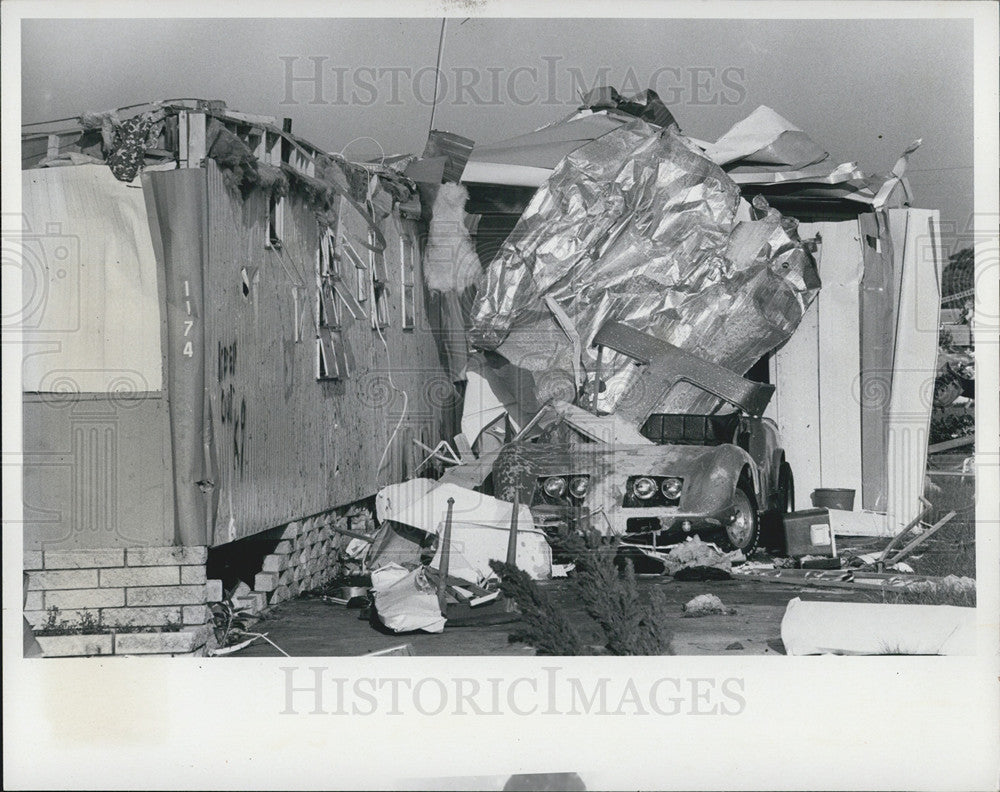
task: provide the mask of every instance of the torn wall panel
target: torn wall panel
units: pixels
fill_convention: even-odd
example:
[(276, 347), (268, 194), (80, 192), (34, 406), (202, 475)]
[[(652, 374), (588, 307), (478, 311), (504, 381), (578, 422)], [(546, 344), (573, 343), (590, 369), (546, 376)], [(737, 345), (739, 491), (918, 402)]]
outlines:
[(126, 388), (133, 393), (162, 390), (161, 338), (156, 265), (142, 191), (117, 180), (103, 164), (28, 170), (22, 176), (23, 237), (20, 243), (24, 296), (21, 320), (25, 341), (22, 387), (25, 391), (42, 392), (71, 388), (75, 393), (105, 393)]

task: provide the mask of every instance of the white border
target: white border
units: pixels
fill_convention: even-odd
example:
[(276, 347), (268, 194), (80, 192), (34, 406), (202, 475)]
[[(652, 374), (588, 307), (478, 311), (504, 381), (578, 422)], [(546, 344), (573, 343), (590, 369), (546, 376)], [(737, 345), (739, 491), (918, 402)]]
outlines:
[[(860, 789), (995, 789), (999, 764), (998, 639), (997, 403), (980, 398), (977, 431), (980, 455), (994, 454), (992, 466), (980, 466), (978, 557), (980, 655), (976, 658), (843, 658), (701, 657), (602, 659), (584, 658), (406, 658), (294, 660), (296, 666), (329, 666), (346, 677), (406, 674), (512, 678), (554, 665), (587, 679), (631, 675), (641, 687), (660, 677), (743, 677), (747, 708), (740, 716), (389, 716), (283, 716), (282, 661), (214, 660), (197, 661), (124, 659), (27, 662), (20, 660), (20, 531), (4, 530), (4, 775), (7, 788), (392, 788), (403, 777), (503, 776), (512, 772), (579, 771), (591, 788)], [(347, 16), (622, 16), (798, 18), (975, 18), (975, 204), (984, 236), (997, 235), (997, 6), (991, 3), (892, 2), (655, 4), (644, 2), (545, 4), (523, 0), (499, 5), (476, 0), (440, 4), (416, 0), (407, 4), (376, 2), (335, 10)], [(2, 4), (3, 212), (19, 211), (19, 179), (20, 17), (217, 17), (248, 13), (247, 2), (146, 4), (45, 2), (32, 4), (13, 1)], [(17, 347), (4, 343), (4, 461), (20, 450), (19, 369)], [(327, 1), (252, 5), (254, 16), (329, 16), (333, 10)], [(19, 519), (19, 479), (4, 470), (4, 519)], [(979, 394), (999, 393), (996, 361), (980, 360), (977, 376)], [(995, 288), (979, 294), (982, 315), (1000, 316)], [(934, 97), (920, 97), (932, 113)], [(977, 260), (977, 265), (997, 267), (997, 261)], [(5, 277), (4, 288), (21, 291)]]

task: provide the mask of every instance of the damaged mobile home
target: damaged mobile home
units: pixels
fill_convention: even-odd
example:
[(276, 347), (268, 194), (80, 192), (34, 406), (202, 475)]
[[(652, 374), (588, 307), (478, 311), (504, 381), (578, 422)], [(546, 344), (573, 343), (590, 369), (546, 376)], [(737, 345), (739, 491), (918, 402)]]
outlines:
[(89, 612), (108, 628), (185, 624), (184, 640), (175, 636), (162, 651), (203, 647), (211, 619), (207, 604), (224, 596), (212, 562), (218, 548), (249, 541), (281, 555), (280, 571), (262, 576), (252, 601), (259, 606), (319, 585), (328, 578), (339, 535), (332, 530), (345, 507), (413, 474), (425, 455), (415, 441), (431, 447), (450, 433), (448, 392), (429, 400), (425, 393), (443, 378), (421, 288), (419, 201), (411, 183), (390, 167), (356, 166), (326, 154), (269, 119), (232, 112), (221, 102), (184, 101), (118, 114), (86, 115), (77, 128), (24, 136), (23, 198), (25, 261), (24, 447), (25, 561), (30, 576), (26, 616), (36, 625)]
[[(912, 144), (889, 173), (874, 177), (838, 160), (779, 114), (762, 106), (713, 143), (689, 137), (653, 91), (628, 98), (601, 87), (567, 118), (527, 134), (481, 147), (458, 135), (432, 130), (423, 156), (354, 164), (324, 153), (267, 119), (238, 114), (215, 102), (165, 103), (128, 118), (91, 116), (73, 133), (25, 136), (24, 202), (31, 235), (45, 239), (55, 223), (71, 251), (68, 290), (48, 258), (38, 277), (51, 294), (25, 334), (25, 567), (35, 576), (27, 612), (40, 622), (51, 605), (160, 624), (179, 615), (196, 630), (209, 621), (206, 604), (221, 596), (211, 563), (229, 548), (251, 546), (240, 593), (256, 609), (325, 583), (346, 553), (374, 588), (374, 610), (388, 630), (444, 630), (449, 603), (472, 607), (498, 600), (495, 562), (505, 559), (538, 580), (563, 571), (548, 542), (575, 530), (598, 529), (669, 569), (679, 541), (717, 542), (728, 562), (759, 547), (765, 527), (806, 535), (801, 554), (836, 555), (836, 535), (896, 536), (919, 521), (936, 351), (941, 259), (937, 212), (912, 208), (905, 172)], [(44, 344), (69, 316), (81, 322), (80, 347)], [(827, 490), (854, 491), (818, 515), (793, 510)]]

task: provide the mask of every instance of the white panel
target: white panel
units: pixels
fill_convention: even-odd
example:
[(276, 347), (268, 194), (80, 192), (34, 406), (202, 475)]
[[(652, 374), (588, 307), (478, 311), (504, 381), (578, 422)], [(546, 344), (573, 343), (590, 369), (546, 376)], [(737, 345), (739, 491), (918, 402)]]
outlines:
[(849, 488), (856, 490), (855, 505), (860, 506), (862, 487), (861, 471), (860, 342), (860, 284), (864, 266), (859, 230), (857, 221), (824, 224), (822, 258), (819, 269), (823, 285), (818, 299), (819, 317), (819, 391), (821, 454), (822, 487)]
[[(768, 413), (772, 415), (778, 425), (781, 444), (795, 476), (796, 508), (806, 508), (809, 504), (809, 493), (821, 485), (818, 344), (818, 306), (816, 300), (807, 310), (800, 324), (786, 343), (772, 357), (772, 382), (777, 386)], [(814, 237), (816, 233), (825, 233), (826, 223), (803, 224), (798, 228), (802, 239)]]
[(33, 392), (65, 391), (107, 393), (158, 391), (162, 389), (161, 333), (156, 266), (142, 189), (116, 180), (104, 164), (27, 170), (22, 174), (22, 194), (25, 232), (20, 244), (24, 308), (21, 319), (25, 332), (23, 390)]
[[(910, 209), (889, 211), (890, 230), (905, 221), (905, 238), (902, 248), (902, 262), (892, 386), (888, 414), (887, 464), (888, 482), (887, 514), (890, 527), (896, 532), (919, 513), (926, 465), (929, 426), (936, 369), (940, 299), (940, 276), (942, 261), (937, 210)], [(898, 232), (893, 231), (894, 243)]]

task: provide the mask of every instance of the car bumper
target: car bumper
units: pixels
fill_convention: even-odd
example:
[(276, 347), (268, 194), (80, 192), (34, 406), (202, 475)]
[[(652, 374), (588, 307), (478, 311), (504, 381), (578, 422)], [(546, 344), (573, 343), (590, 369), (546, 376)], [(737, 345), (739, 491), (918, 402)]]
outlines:
[(609, 512), (590, 512), (585, 508), (578, 508), (542, 505), (531, 507), (535, 525), (549, 533), (589, 525), (602, 533), (620, 535), (624, 543), (647, 546), (664, 546), (678, 543), (693, 535), (697, 535), (706, 540), (723, 536), (725, 528), (736, 514), (734, 503), (730, 503), (710, 513), (683, 511), (675, 507), (627, 508), (623, 507)]

